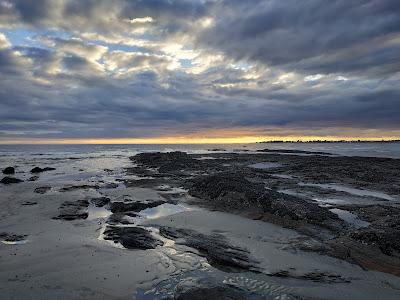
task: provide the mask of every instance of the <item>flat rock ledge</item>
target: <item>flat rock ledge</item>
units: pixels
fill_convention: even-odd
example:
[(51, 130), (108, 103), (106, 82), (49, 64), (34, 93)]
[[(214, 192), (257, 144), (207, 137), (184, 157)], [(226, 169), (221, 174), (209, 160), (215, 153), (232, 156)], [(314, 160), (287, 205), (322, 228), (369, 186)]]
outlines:
[(232, 245), (229, 242), (222, 234), (216, 234), (206, 235), (189, 229), (168, 227), (160, 227), (160, 235), (166, 238), (174, 240), (178, 244), (184, 245), (198, 250), (207, 260), (211, 265), (221, 270), (230, 272), (253, 271), (258, 272), (257, 262), (251, 258), (248, 250)]
[(86, 219), (88, 216), (88, 210), (89, 202), (86, 200), (80, 200), (76, 201), (66, 201), (62, 203), (59, 209), (59, 214), (58, 216), (53, 218), (54, 219), (60, 219), (69, 221), (79, 219)]
[(124, 248), (131, 249), (142, 249), (140, 250), (154, 249), (158, 246), (163, 246), (164, 243), (160, 240), (152, 236), (149, 231), (141, 227), (125, 227), (111, 226), (107, 226), (103, 234), (105, 240), (111, 240), (116, 243), (120, 242)]

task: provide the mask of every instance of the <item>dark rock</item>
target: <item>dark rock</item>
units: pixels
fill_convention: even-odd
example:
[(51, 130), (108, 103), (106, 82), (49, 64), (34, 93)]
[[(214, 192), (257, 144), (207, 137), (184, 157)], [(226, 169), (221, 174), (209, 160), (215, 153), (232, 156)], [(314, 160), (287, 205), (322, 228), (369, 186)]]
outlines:
[(158, 246), (162, 246), (163, 242), (153, 237), (150, 232), (143, 228), (139, 227), (123, 227), (107, 226), (104, 232), (104, 240), (112, 240), (116, 242), (120, 242), (125, 248), (132, 249), (140, 249), (144, 250), (149, 249), (154, 249)]
[(4, 173), (2, 174), (10, 175), (15, 174), (15, 169), (12, 167), (6, 167), (2, 172)]
[(351, 205), (349, 206), (343, 206), (339, 207), (349, 210), (363, 220), (370, 222), (368, 227), (356, 229), (348, 232), (347, 235), (351, 238), (364, 244), (378, 247), (385, 255), (392, 255), (396, 252), (400, 254), (400, 207), (377, 205), (367, 205), (361, 206)]
[(6, 184), (10, 184), (23, 182), (23, 180), (17, 178), (9, 177), (3, 177), (1, 181), (0, 182), (1, 183)]
[(39, 167), (35, 167), (29, 172), (34, 173), (39, 173), (47, 171), (57, 170), (54, 168), (49, 167), (41, 168)]
[(107, 223), (111, 225), (116, 225), (121, 224), (126, 225), (133, 224), (136, 222), (132, 222), (125, 217), (128, 216), (123, 213), (114, 213), (107, 219)]
[(342, 276), (338, 274), (329, 273), (317, 271), (305, 273), (300, 275), (294, 274), (290, 271), (286, 270), (282, 270), (271, 274), (269, 275), (274, 277), (291, 278), (309, 280), (314, 282), (325, 283), (349, 283), (352, 281), (349, 279), (345, 278)]
[(205, 201), (213, 208), (224, 211), (238, 211), (245, 212), (247, 211), (271, 214), (274, 220), (281, 219), (284, 226), (286, 218), (298, 222), (304, 222), (315, 225), (324, 227), (334, 231), (337, 231), (343, 228), (344, 222), (339, 219), (337, 215), (331, 212), (326, 208), (318, 206), (316, 203), (300, 198), (275, 191), (266, 189), (262, 183), (252, 182), (248, 180), (241, 174), (227, 173), (217, 173), (219, 174), (197, 177), (188, 182), (189, 194)]
[(37, 176), (32, 176), (27, 180), (30, 181), (35, 181), (39, 179), (39, 177)]
[(258, 268), (255, 266), (257, 262), (251, 259), (248, 251), (239, 247), (231, 245), (223, 235), (219, 234), (205, 235), (189, 229), (167, 227), (165, 226), (160, 228), (160, 235), (169, 239), (173, 239), (178, 244), (186, 245), (186, 246), (197, 249), (202, 254), (203, 254), (211, 265), (224, 271), (230, 271), (234, 272), (239, 271), (258, 271)]
[(158, 168), (159, 173), (173, 172), (171, 173), (179, 172), (183, 170), (191, 169), (195, 169), (200, 167), (204, 164), (201, 161), (194, 159), (185, 152), (175, 151), (176, 152), (160, 153), (162, 152), (148, 153), (140, 153), (130, 158), (132, 160), (138, 163), (147, 167), (154, 168)]
[(239, 300), (252, 299), (256, 300), (265, 298), (244, 290), (235, 287), (220, 283), (216, 283), (204, 278), (187, 278), (179, 283), (175, 288), (174, 295), (174, 300), (203, 300), (207, 299), (230, 300)]
[(119, 185), (116, 183), (107, 183), (102, 186), (100, 187), (102, 188), (109, 189), (113, 189), (118, 187)]
[(27, 235), (21, 235), (10, 233), (4, 232), (0, 232), (0, 239), (1, 239), (8, 242), (13, 242), (22, 241), (26, 239)]
[(110, 203), (110, 198), (106, 197), (99, 197), (97, 198), (93, 198), (89, 201), (92, 203), (97, 207), (102, 207)]
[[(391, 274), (396, 276), (400, 276), (400, 265), (399, 254), (393, 255), (387, 255), (383, 253), (381, 249), (379, 249), (378, 245), (371, 244), (361, 241), (356, 240), (346, 235), (342, 235), (337, 238), (327, 241), (327, 245), (331, 248), (325, 253), (331, 256), (351, 262), (356, 264), (367, 270), (374, 270)], [(388, 247), (389, 250), (392, 247)], [(392, 250), (389, 251), (392, 253)]]
[(34, 192), (37, 193), (42, 194), (46, 194), (44, 193), (48, 192), (51, 188), (52, 187), (45, 186), (41, 187), (35, 188)]
[(23, 202), (22, 205), (24, 206), (28, 206), (37, 205), (37, 202), (25, 201), (27, 202)]
[(52, 218), (55, 219), (71, 220), (82, 219), (86, 219), (88, 216), (88, 211), (87, 209), (90, 203), (86, 200), (79, 200), (77, 201), (66, 201), (60, 206), (59, 211), (59, 216)]
[(327, 273), (317, 271), (315, 272), (310, 272), (300, 276), (298, 277), (306, 280), (310, 280), (315, 282), (328, 283), (349, 283), (352, 281), (348, 279), (343, 277), (342, 276), (337, 274)]
[[(377, 246), (384, 254), (388, 255), (392, 255), (394, 251), (400, 254), (400, 227), (395, 228), (389, 227), (376, 227), (378, 228), (370, 227), (365, 228), (361, 228), (351, 232), (349, 234), (350, 237), (365, 244)], [(400, 220), (397, 220), (398, 225), (400, 225)]]
[(83, 184), (85, 185), (80, 185), (70, 186), (64, 187), (60, 189), (60, 192), (65, 192), (77, 190), (82, 189), (99, 189), (99, 186), (97, 185), (91, 185)]
[(158, 206), (165, 203), (164, 201), (157, 201), (141, 202), (135, 201), (137, 202), (132, 202), (128, 203), (124, 202), (111, 202), (110, 205), (110, 210), (114, 213), (121, 212), (125, 212), (129, 211), (138, 212), (147, 208), (150, 208)]

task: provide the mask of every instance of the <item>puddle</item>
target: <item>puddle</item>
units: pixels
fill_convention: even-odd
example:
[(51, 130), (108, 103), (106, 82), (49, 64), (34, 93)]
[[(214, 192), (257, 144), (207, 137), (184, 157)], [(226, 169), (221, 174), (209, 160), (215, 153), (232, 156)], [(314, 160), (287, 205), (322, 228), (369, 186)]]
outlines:
[(324, 199), (318, 198), (313, 198), (313, 200), (318, 202), (320, 206), (324, 206), (325, 205), (327, 206), (336, 204), (339, 205), (348, 204), (352, 202), (353, 201), (340, 199), (334, 198), (328, 198)]
[(140, 218), (150, 220), (156, 219), (167, 216), (172, 215), (183, 212), (192, 210), (193, 209), (189, 207), (182, 204), (172, 204), (166, 203), (153, 208), (148, 208), (139, 212), (138, 215)]
[(27, 240), (11, 241), (4, 240), (0, 241), (4, 244), (9, 245), (20, 245), (25, 244), (29, 241)]
[(112, 213), (111, 211), (103, 207), (97, 207), (94, 205), (90, 205), (88, 208), (88, 216), (87, 220), (92, 220), (104, 218), (108, 218)]
[(293, 179), (294, 177), (292, 175), (282, 174), (272, 174), (273, 177), (285, 179)]
[(386, 194), (378, 191), (374, 191), (359, 189), (344, 186), (336, 184), (324, 184), (304, 183), (301, 182), (297, 185), (303, 186), (320, 187), (320, 188), (333, 190), (341, 192), (345, 192), (353, 195), (360, 196), (368, 196), (382, 199), (387, 200), (396, 200), (391, 196)]
[(268, 169), (277, 168), (282, 166), (283, 165), (279, 163), (269, 162), (259, 162), (261, 163), (257, 163), (249, 165), (247, 166), (249, 167), (257, 169)]
[(364, 221), (360, 219), (354, 214), (348, 211), (340, 209), (335, 209), (337, 208), (333, 209), (330, 209), (330, 211), (338, 215), (338, 217), (348, 223), (357, 228), (360, 228), (367, 227), (371, 224), (368, 222)]

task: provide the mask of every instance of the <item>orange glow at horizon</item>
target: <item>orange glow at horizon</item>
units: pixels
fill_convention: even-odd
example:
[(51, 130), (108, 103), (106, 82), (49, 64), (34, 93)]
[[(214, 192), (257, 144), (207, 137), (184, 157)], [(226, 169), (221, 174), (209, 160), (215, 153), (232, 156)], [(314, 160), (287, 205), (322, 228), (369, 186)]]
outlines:
[(136, 138), (80, 138), (58, 139), (14, 139), (0, 141), (0, 144), (81, 144), (237, 144), (255, 143), (265, 141), (314, 141), (318, 140), (335, 141), (339, 140), (350, 141), (355, 141), (359, 140), (364, 141), (391, 140), (399, 140), (400, 136), (359, 137), (339, 136), (296, 136), (248, 136), (226, 137), (205, 137), (187, 136)]

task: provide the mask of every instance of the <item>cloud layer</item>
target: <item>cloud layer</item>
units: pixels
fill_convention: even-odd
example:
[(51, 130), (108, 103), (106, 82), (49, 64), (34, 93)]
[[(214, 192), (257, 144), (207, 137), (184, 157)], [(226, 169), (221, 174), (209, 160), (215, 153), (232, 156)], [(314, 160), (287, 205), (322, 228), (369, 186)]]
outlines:
[(326, 1), (322, 0), (293, 1), (265, 0), (240, 1), (236, 0), (145, 0), (98, 0), (94, 1), (52, 0), (0, 0), (0, 140), (24, 138), (99, 138), (142, 137), (203, 134), (233, 130), (260, 135), (300, 133), (327, 135), (400, 134), (400, 3), (395, 0)]

